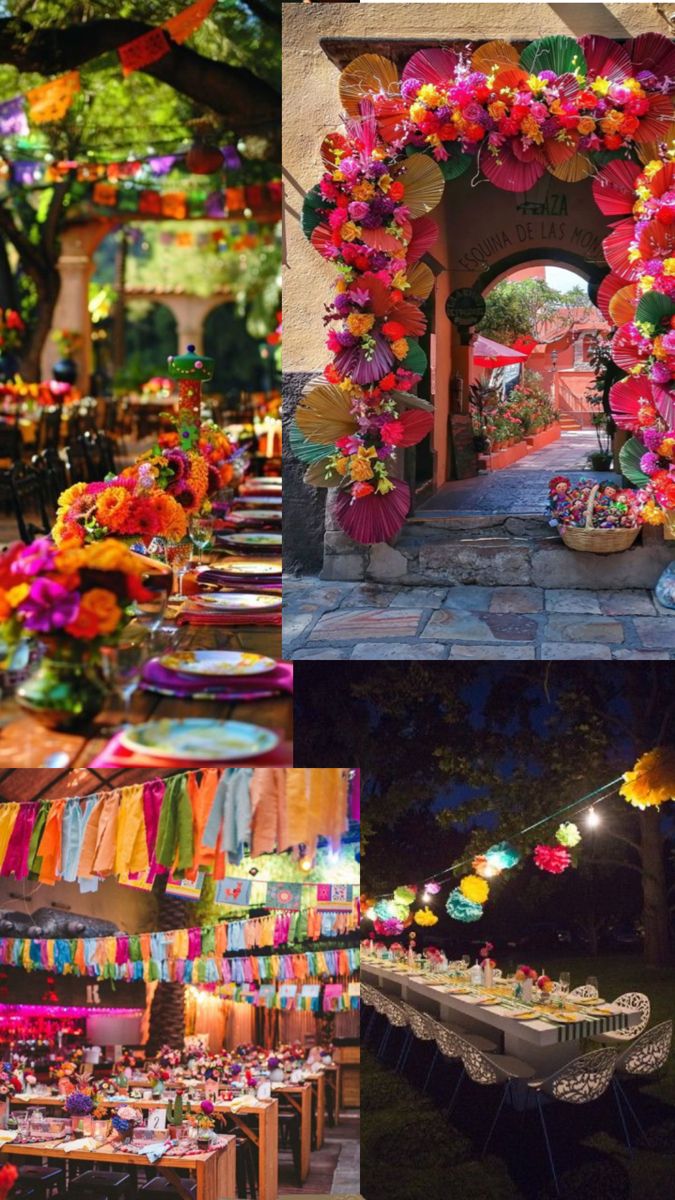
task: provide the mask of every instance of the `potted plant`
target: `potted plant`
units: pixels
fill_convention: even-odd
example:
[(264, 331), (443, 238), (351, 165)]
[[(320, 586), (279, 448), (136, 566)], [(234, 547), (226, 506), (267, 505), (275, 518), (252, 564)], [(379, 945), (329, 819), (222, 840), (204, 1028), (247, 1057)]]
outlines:
[(183, 1090), (177, 1090), (175, 1097), (167, 1104), (167, 1122), (170, 1136), (174, 1138), (178, 1136), (179, 1130), (188, 1111), (189, 1106), (183, 1101)]
[(90, 1130), (85, 1127), (87, 1122), (91, 1126), (90, 1118), (94, 1108), (94, 1100), (90, 1091), (78, 1089), (67, 1095), (64, 1105), (65, 1114), (70, 1117), (73, 1131), (89, 1132)]
[(78, 367), (72, 356), (79, 348), (81, 344), (81, 336), (77, 331), (65, 330), (54, 330), (51, 336), (61, 356), (54, 364), (52, 370), (53, 379), (58, 382), (72, 385), (77, 381)]
[(598, 445), (598, 449), (589, 455), (589, 461), (593, 470), (600, 471), (607, 471), (611, 469), (613, 457), (611, 449), (611, 438), (608, 426), (608, 418), (604, 411), (592, 413), (591, 421), (595, 431)]

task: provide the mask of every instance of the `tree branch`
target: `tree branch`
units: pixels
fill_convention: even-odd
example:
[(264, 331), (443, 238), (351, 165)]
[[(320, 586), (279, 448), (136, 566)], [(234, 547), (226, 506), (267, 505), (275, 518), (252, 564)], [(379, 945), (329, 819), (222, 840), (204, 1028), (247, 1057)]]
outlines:
[(10, 212), (4, 205), (0, 205), (0, 231), (15, 248), (26, 266), (34, 271), (40, 271), (44, 269), (44, 261), (39, 250), (19, 228), (14, 221)]
[[(170, 51), (159, 60), (143, 68), (144, 73), (170, 85), (179, 92), (225, 117), (233, 130), (239, 132), (255, 129), (277, 129), (279, 120), (279, 95), (274, 89), (247, 69), (208, 59), (183, 45), (179, 45), (170, 40)], [(125, 19), (97, 20), (63, 28), (36, 29), (8, 18), (0, 21), (0, 63), (10, 64), (25, 72), (54, 73), (74, 69), (154, 29), (144, 22)]]
[(604, 858), (596, 858), (592, 860), (594, 864), (615, 866), (632, 870), (641, 875), (643, 874), (642, 868), (638, 865), (624, 860), (617, 860), (602, 857)]

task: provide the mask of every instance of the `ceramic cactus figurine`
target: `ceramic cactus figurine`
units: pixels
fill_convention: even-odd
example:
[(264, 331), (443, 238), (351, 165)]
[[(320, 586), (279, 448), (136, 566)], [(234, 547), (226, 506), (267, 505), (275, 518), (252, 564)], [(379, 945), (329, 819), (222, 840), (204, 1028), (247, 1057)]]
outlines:
[(188, 420), (198, 426), (200, 425), (201, 403), (201, 385), (212, 378), (214, 366), (213, 359), (196, 353), (195, 345), (189, 344), (185, 354), (168, 357), (169, 376), (179, 382), (179, 420)]
[(177, 1127), (182, 1124), (184, 1117), (184, 1110), (183, 1097), (182, 1093), (178, 1093), (169, 1103), (167, 1107), (167, 1121), (168, 1125)]

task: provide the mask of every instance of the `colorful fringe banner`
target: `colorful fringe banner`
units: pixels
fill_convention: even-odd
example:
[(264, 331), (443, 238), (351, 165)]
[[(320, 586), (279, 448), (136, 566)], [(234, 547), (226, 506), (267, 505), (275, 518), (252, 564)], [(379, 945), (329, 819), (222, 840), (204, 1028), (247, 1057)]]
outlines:
[[(295, 983), (285, 983), (277, 986), (265, 984), (255, 990), (248, 985), (227, 984), (216, 991), (223, 999), (237, 1003), (246, 1003), (253, 1006), (288, 1011), (299, 1009), (319, 1011), (320, 993), (320, 984), (306, 984), (298, 997), (299, 985)], [(336, 1012), (359, 1008), (360, 1001), (359, 986), (358, 982), (351, 982), (345, 990), (342, 984), (325, 985), (321, 1006), (323, 1012)]]

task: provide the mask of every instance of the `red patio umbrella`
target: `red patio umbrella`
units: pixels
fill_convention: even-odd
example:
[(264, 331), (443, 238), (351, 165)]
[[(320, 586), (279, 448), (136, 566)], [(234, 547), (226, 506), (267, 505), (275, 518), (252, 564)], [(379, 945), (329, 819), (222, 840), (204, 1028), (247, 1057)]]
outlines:
[(481, 335), (478, 335), (472, 345), (474, 366), (490, 367), (490, 368), (522, 362), (529, 356), (525, 353), (512, 347), (504, 346)]

